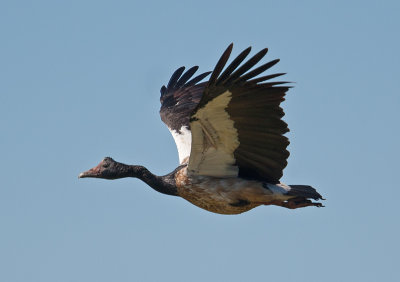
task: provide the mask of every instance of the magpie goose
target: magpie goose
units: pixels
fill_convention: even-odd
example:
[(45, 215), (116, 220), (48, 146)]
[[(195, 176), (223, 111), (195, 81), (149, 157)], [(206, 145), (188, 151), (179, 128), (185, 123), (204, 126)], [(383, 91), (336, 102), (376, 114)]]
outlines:
[[(90, 177), (108, 179), (131, 177), (139, 178), (157, 191), (165, 194), (179, 196), (199, 207), (214, 213), (227, 214), (240, 214), (261, 205), (275, 205), (293, 209), (309, 206), (323, 207), (321, 203), (311, 200), (322, 200), (321, 195), (309, 185), (285, 185), (279, 181), (287, 164), (289, 140), (283, 135), (290, 130), (282, 119), (284, 113), (280, 105), (289, 88), (284, 81), (269, 81), (284, 74), (280, 73), (259, 76), (278, 62), (277, 58), (258, 67), (252, 68), (267, 54), (268, 48), (262, 50), (246, 61), (245, 60), (251, 51), (251, 47), (244, 50), (225, 68), (233, 47), (232, 43), (222, 55), (212, 72), (206, 72), (192, 78), (199, 67), (192, 67), (185, 72), (185, 68), (181, 67), (174, 72), (167, 85), (161, 88), (161, 105), (160, 114), (162, 121), (166, 124), (174, 139), (178, 150), (180, 165), (172, 172), (163, 176), (156, 176), (143, 166), (122, 164), (107, 156), (95, 167), (80, 174), (79, 178)], [(201, 81), (211, 73), (208, 82)]]

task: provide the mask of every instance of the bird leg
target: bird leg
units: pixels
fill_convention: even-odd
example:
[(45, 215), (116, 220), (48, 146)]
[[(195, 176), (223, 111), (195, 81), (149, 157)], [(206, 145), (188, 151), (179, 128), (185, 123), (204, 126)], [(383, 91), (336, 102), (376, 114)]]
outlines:
[(271, 202), (271, 204), (287, 208), (292, 209), (300, 208), (309, 206), (324, 207), (321, 203), (313, 202), (312, 201), (305, 198), (300, 197), (296, 197), (283, 202), (281, 201), (275, 201)]

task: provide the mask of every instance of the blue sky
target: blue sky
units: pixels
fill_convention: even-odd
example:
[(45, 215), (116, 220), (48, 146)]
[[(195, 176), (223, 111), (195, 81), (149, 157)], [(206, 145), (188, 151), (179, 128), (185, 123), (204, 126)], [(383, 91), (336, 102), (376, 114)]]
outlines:
[[(400, 197), (398, 176), (400, 151), (398, 82), (400, 61), (399, 18), (400, 6), (398, 1), (174, 1), (140, 3), (136, 1), (6, 1), (0, 2), (0, 149), (3, 160), (0, 164), (0, 281), (339, 281), (399, 281), (398, 257), (400, 233), (398, 203)], [(206, 212), (181, 199), (158, 194), (134, 178), (112, 181), (91, 179), (77, 180), (78, 173), (95, 165), (106, 155), (122, 162), (145, 165), (156, 174), (166, 174), (177, 166), (178, 160), (174, 142), (159, 118), (159, 90), (177, 67), (199, 65), (201, 71), (211, 70), (223, 51), (233, 41), (235, 55), (251, 44), (256, 51), (268, 46), (267, 61), (280, 57), (281, 61), (272, 72), (287, 72), (286, 79), (295, 82), (283, 105), (290, 130), (290, 159), (282, 180), (288, 184), (310, 184), (327, 198), (325, 209), (307, 208), (292, 211), (276, 207), (260, 207), (241, 215), (225, 216)]]

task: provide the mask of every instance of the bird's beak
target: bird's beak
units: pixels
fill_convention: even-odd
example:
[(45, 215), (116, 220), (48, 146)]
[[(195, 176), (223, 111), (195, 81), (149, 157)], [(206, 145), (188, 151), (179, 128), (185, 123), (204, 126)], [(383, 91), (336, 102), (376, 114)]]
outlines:
[(78, 178), (97, 177), (98, 177), (99, 173), (99, 167), (95, 167), (87, 171), (83, 172), (78, 175)]
[(79, 178), (83, 178), (87, 177), (86, 172), (83, 172), (79, 174), (78, 177)]

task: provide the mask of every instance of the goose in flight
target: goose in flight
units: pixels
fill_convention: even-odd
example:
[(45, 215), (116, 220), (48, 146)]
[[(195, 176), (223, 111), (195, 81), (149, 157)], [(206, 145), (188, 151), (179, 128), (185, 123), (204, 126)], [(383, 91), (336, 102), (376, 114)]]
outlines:
[[(178, 150), (180, 165), (169, 174), (162, 176), (156, 176), (143, 166), (135, 165), (128, 165), (115, 161), (109, 157), (104, 158), (96, 167), (80, 174), (79, 178), (87, 177), (109, 179), (132, 177), (139, 178), (157, 191), (169, 195), (180, 196), (195, 205), (211, 212), (223, 214), (240, 214), (261, 205), (275, 205), (293, 209), (310, 206), (323, 207), (322, 203), (312, 201), (322, 199), (321, 195), (309, 185), (285, 185), (279, 181), (287, 164), (289, 140), (283, 135), (290, 130), (282, 119), (284, 113), (280, 105), (289, 87), (282, 81), (269, 82), (274, 78), (285, 74), (281, 73), (259, 76), (280, 60), (274, 60), (253, 68), (266, 54), (268, 49), (262, 50), (246, 61), (252, 47), (244, 50), (225, 68), (233, 47), (232, 43), (222, 55), (212, 72), (207, 72), (192, 78), (199, 67), (192, 67), (185, 72), (185, 68), (181, 67), (174, 72), (167, 85), (161, 88), (161, 105), (160, 114), (162, 121), (166, 124), (174, 139)], [(208, 82), (201, 81), (211, 73)]]

